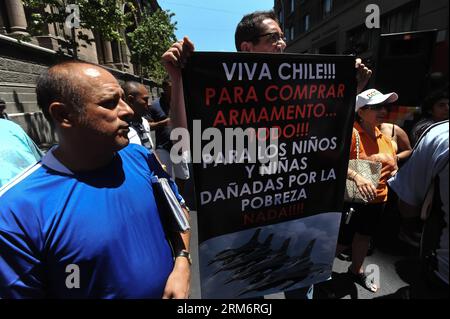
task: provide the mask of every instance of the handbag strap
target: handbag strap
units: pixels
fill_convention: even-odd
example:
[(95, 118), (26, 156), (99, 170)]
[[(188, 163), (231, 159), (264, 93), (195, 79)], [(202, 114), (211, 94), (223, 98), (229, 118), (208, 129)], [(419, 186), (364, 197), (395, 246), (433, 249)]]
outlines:
[(359, 159), (360, 149), (360, 137), (358, 131), (354, 128), (353, 127), (353, 131), (355, 135), (356, 145), (356, 159)]

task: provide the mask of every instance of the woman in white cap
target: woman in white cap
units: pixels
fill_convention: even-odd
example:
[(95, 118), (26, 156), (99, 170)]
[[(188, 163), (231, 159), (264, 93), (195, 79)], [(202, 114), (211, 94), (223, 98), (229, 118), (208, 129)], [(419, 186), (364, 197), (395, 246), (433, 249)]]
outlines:
[(371, 238), (374, 234), (378, 222), (387, 200), (387, 180), (397, 170), (396, 153), (391, 142), (390, 138), (381, 133), (377, 126), (383, 122), (387, 114), (387, 105), (396, 101), (398, 97), (396, 93), (383, 94), (375, 89), (368, 89), (357, 96), (355, 109), (356, 113), (350, 155), (350, 159), (356, 159), (356, 133), (359, 134), (359, 158), (382, 163), (381, 176), (377, 187), (357, 172), (349, 169), (347, 178), (355, 183), (358, 189), (367, 198), (368, 204), (346, 204), (345, 211), (353, 208), (354, 212), (348, 224), (345, 223), (345, 215), (342, 219), (336, 255), (340, 254), (344, 249), (351, 245), (352, 249), (352, 263), (348, 270), (348, 274), (361, 285), (372, 292), (376, 292), (378, 288), (374, 282), (365, 274), (362, 266), (368, 251)]

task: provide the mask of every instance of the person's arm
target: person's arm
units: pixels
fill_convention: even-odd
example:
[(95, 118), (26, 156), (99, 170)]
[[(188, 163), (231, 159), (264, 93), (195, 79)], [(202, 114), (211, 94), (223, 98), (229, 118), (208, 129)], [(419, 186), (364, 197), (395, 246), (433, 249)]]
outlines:
[[(179, 232), (170, 232), (168, 235), (171, 244), (175, 254), (175, 258), (174, 267), (167, 280), (163, 295), (163, 299), (185, 299), (188, 297), (190, 285), (190, 261), (185, 257), (177, 257), (180, 252), (183, 251), (189, 252), (190, 231), (183, 233)], [(151, 171), (161, 178), (167, 178), (170, 186), (175, 196), (180, 203), (186, 216), (189, 221), (189, 213), (184, 204), (184, 200), (179, 193), (176, 184), (167, 172), (165, 171), (157, 157), (155, 152), (150, 152), (148, 156), (148, 163)]]
[(401, 128), (399, 126), (395, 125), (395, 131), (397, 138), (398, 151), (397, 154), (397, 162), (403, 162), (410, 157), (411, 153), (412, 153), (412, 149), (408, 136), (405, 131)]
[(4, 199), (0, 198), (0, 212), (1, 212), (0, 225), (0, 299), (45, 298), (45, 272), (41, 260), (42, 256), (40, 251), (41, 245), (39, 241), (40, 237), (40, 232), (39, 223), (36, 217), (28, 211), (21, 213), (15, 213), (9, 206)]
[[(376, 196), (376, 189), (372, 182), (360, 175), (358, 172), (348, 168), (347, 179), (355, 183), (357, 187), (359, 192), (369, 201), (373, 200)], [(354, 128), (352, 132), (352, 139), (350, 148), (351, 150), (350, 157), (354, 159), (357, 157), (356, 152), (356, 137), (355, 133), (356, 129)]]
[(152, 121), (148, 120), (149, 125), (151, 130), (154, 130), (159, 128), (168, 126), (170, 121), (170, 118), (166, 118), (166, 119), (159, 121)]
[(383, 164), (384, 169), (389, 169), (390, 175), (391, 176), (395, 175), (395, 174), (398, 170), (398, 168), (395, 150), (392, 147), (392, 153), (379, 153), (373, 154), (366, 158), (368, 160), (376, 162), (379, 162)]
[(187, 122), (184, 99), (184, 95), (181, 70), (184, 66), (184, 64), (189, 56), (191, 55), (194, 50), (194, 44), (190, 41), (188, 37), (184, 37), (183, 39), (173, 44), (162, 56), (162, 62), (172, 82), (171, 104), (172, 118), (172, 125), (174, 128), (181, 127), (187, 129)]
[[(172, 232), (170, 235), (170, 241), (174, 250), (175, 258), (174, 268), (169, 276), (164, 290), (163, 299), (187, 299), (189, 295), (190, 283), (190, 265), (191, 260), (185, 257), (179, 257), (180, 252), (184, 251), (190, 254), (190, 231), (183, 233)], [(190, 215), (184, 203), (184, 200), (178, 192), (178, 188), (171, 178), (169, 182), (174, 193), (181, 204), (184, 212), (188, 220), (190, 221)]]
[(355, 183), (359, 191), (368, 201), (372, 201), (376, 196), (376, 189), (372, 182), (362, 176), (357, 172), (349, 168), (348, 171), (347, 178)]
[(154, 103), (153, 103), (149, 111), (149, 117), (147, 120), (151, 130), (153, 130), (167, 126), (170, 124), (170, 119), (166, 113), (165, 113), (160, 104), (160, 100), (158, 100)]
[(434, 152), (438, 152), (439, 143), (438, 136), (428, 136), (421, 140), (421, 141), (409, 159), (398, 173), (392, 178), (388, 182), (391, 188), (395, 191), (399, 198), (399, 208), (402, 217), (407, 218), (418, 216), (427, 192), (432, 181), (445, 161), (445, 157), (433, 156)]
[(421, 225), (422, 223), (420, 219), (421, 211), (422, 208), (421, 205), (411, 205), (399, 198), (397, 203), (400, 214), (400, 226), (403, 232), (410, 233), (412, 234), (422, 227)]
[[(183, 233), (172, 233), (171, 240), (175, 254), (175, 261), (173, 270), (169, 276), (164, 290), (163, 299), (187, 299), (189, 295), (191, 266), (189, 258), (183, 257), (177, 257), (181, 251), (190, 252), (189, 248), (190, 236), (190, 231)], [(183, 210), (189, 220), (189, 213), (185, 208)]]
[(419, 205), (412, 205), (407, 203), (401, 199), (399, 199), (398, 202), (398, 206), (399, 210), (401, 213), (401, 217), (406, 220), (410, 219), (414, 219), (420, 216), (421, 210), (421, 206)]

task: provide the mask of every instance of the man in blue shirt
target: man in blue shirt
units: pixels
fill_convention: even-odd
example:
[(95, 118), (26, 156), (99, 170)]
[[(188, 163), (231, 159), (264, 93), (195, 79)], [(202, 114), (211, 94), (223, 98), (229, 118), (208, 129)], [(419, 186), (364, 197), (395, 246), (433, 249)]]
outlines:
[[(155, 155), (138, 145), (128, 145), (129, 120), (133, 117), (133, 111), (124, 101), (124, 93), (117, 81), (109, 72), (97, 66), (85, 63), (68, 62), (52, 67), (39, 77), (36, 90), (38, 103), (46, 117), (52, 122), (58, 135), (60, 143), (49, 151), (42, 160), (6, 185), (0, 192), (0, 298), (187, 298), (190, 278), (189, 234), (167, 233), (172, 239), (173, 250), (178, 257), (174, 259), (161, 222), (153, 191), (151, 180), (153, 176), (168, 177), (157, 163)], [(175, 185), (171, 180), (171, 186), (180, 201)]]

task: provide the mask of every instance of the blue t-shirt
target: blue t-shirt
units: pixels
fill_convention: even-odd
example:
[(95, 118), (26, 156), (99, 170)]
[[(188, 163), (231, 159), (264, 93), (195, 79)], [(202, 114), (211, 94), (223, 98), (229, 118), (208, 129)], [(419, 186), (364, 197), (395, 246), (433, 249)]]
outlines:
[[(53, 155), (52, 150), (38, 163), (7, 184), (0, 192), (0, 298), (38, 298), (42, 297), (65, 298), (161, 298), (168, 277), (173, 267), (173, 258), (161, 224), (152, 188), (151, 179), (154, 175), (169, 178), (157, 163), (154, 155), (141, 146), (132, 144), (117, 153), (108, 166), (90, 172), (74, 173), (62, 165)], [(77, 273), (73, 265), (79, 269), (79, 288), (71, 288), (76, 281), (73, 276)], [(172, 180), (171, 184), (178, 199), (182, 200)]]
[(42, 153), (31, 139), (20, 126), (11, 121), (0, 119), (0, 187), (5, 184), (17, 175), (23, 170), (29, 166), (34, 164), (42, 158)]
[(436, 177), (439, 176), (439, 186), (441, 205), (441, 209), (443, 213), (443, 218), (439, 244), (436, 248), (436, 257), (438, 262), (436, 274), (445, 282), (449, 284), (449, 175), (449, 122), (445, 121), (433, 125), (418, 142), (408, 160), (395, 176), (388, 181), (390, 186), (397, 194), (401, 200), (412, 206), (422, 206), (431, 184), (433, 184)]

